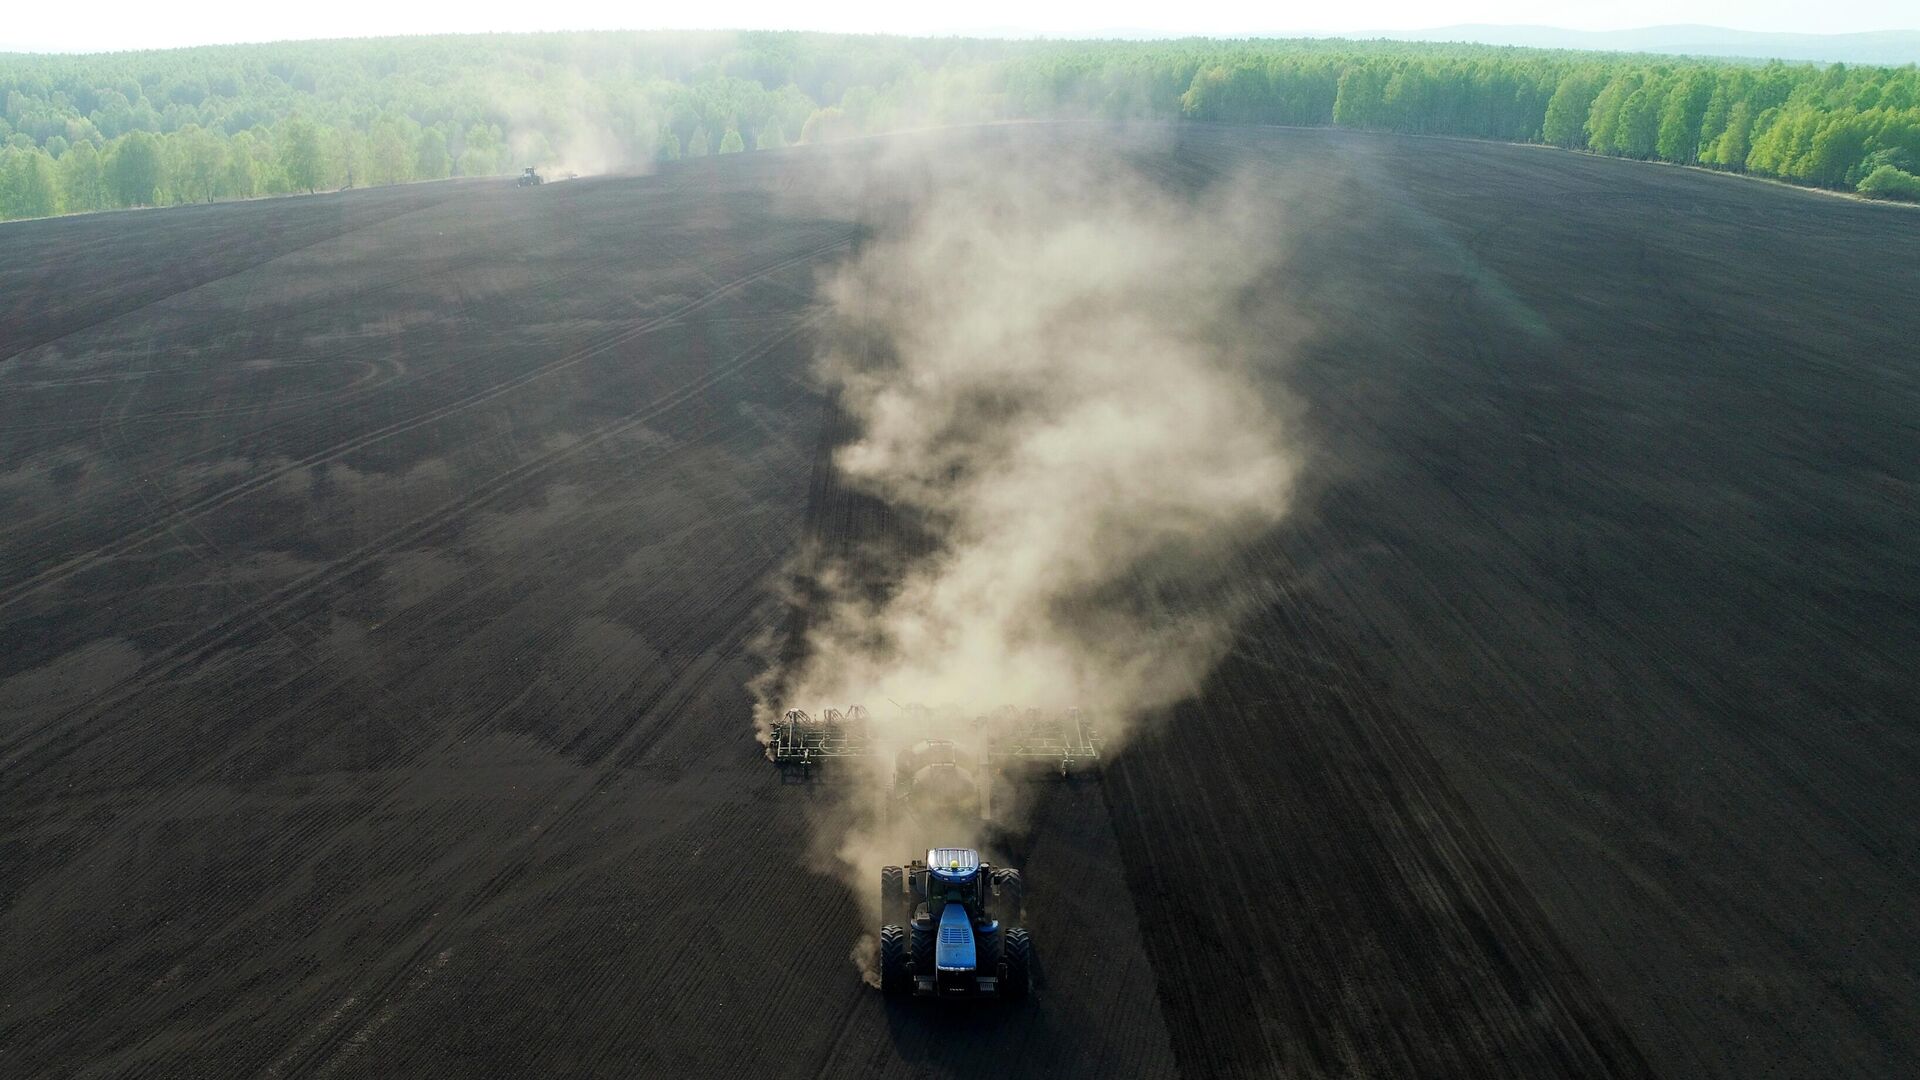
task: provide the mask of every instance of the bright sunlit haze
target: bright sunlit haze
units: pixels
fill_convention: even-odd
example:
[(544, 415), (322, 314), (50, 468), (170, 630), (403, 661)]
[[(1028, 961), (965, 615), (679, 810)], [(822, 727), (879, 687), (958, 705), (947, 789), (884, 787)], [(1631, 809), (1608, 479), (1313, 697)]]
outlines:
[(731, 28), (926, 35), (1057, 36), (1262, 36), (1414, 31), (1471, 24), (1548, 26), (1593, 32), (1693, 23), (1745, 31), (1833, 34), (1912, 28), (1918, 21), (1911, 4), (1895, 0), (1853, 0), (1815, 5), (1798, 0), (1627, 0), (1617, 3), (1546, 5), (1525, 0), (1446, 0), (1436, 3), (1381, 0), (1330, 7), (1273, 5), (1221, 0), (1171, 6), (1132, 0), (1040, 4), (987, 0), (962, 6), (900, 4), (874, 0), (798, 5), (759, 0), (639, 7), (596, 0), (565, 0), (534, 5), (488, 0), (480, 3), (396, 5), (360, 0), (318, 5), (246, 5), (226, 0), (188, 8), (119, 2), (94, 5), (83, 20), (65, 7), (16, 7), (0, 29), (0, 51), (96, 52), (242, 42), (438, 33), (611, 29), (682, 29)]

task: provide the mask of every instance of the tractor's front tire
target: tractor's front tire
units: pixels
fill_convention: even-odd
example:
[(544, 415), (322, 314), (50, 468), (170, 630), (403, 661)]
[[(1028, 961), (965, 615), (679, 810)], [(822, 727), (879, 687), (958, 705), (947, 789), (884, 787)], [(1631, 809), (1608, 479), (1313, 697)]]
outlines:
[(911, 992), (912, 980), (907, 951), (906, 931), (902, 926), (890, 924), (881, 927), (879, 957), (881, 989), (887, 996), (905, 996)]
[(930, 975), (934, 973), (936, 956), (935, 924), (931, 918), (926, 918), (909, 923), (909, 958), (915, 974)]
[(1030, 994), (1032, 983), (1032, 949), (1030, 937), (1025, 928), (1015, 928), (1005, 931), (1002, 952), (1001, 995), (1008, 1000), (1022, 1000)]

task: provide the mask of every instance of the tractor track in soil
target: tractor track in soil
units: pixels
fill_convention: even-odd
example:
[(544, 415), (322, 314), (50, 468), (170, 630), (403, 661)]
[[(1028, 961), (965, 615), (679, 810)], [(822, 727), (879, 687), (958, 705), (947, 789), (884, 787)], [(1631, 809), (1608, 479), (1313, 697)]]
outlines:
[[(610, 424), (582, 433), (575, 442), (522, 461), (514, 468), (466, 489), (453, 499), (385, 533), (322, 568), (293, 581), (144, 663), (121, 684), (137, 692), (142, 683), (168, 681), (253, 627), (360, 570), (393, 549), (415, 543), (489, 503), (572, 456), (642, 425), (739, 370), (797, 332), (798, 327), (717, 368), (698, 382), (681, 387)], [(35, 766), (25, 760), (35, 748), (15, 744), (0, 748), (0, 766), (11, 780), (32, 777)], [(211, 500), (169, 515), (169, 523), (186, 524), (221, 504)], [(88, 707), (104, 712), (124, 702), (124, 695), (108, 693)], [(98, 715), (54, 717), (51, 723), (83, 727)], [(317, 464), (338, 455), (331, 451), (306, 463)], [(229, 499), (245, 493), (236, 491)]]
[[(528, 190), (475, 182), (0, 225), (0, 1073), (37, 1076), (676, 1075), (747, 1076), (1897, 1076), (1920, 1044), (1920, 939), (1900, 916), (1920, 888), (1910, 646), (1920, 636), (1918, 268), (1913, 215), (1692, 173), (1506, 146), (1193, 124), (1147, 140), (1089, 125), (1021, 125), (690, 162), (648, 177), (589, 179)], [(1292, 422), (1307, 463), (1293, 516), (1228, 563), (1262, 601), (1200, 696), (1159, 716), (1094, 780), (1046, 786), (1011, 854), (1026, 870), (1043, 983), (1021, 1010), (943, 1011), (886, 1002), (861, 984), (847, 953), (866, 927), (809, 824), (837, 798), (833, 778), (783, 785), (753, 743), (745, 684), (805, 623), (772, 586), (801, 549), (927, 558), (936, 547), (832, 470), (850, 423), (812, 384), (816, 277), (887, 221), (888, 156), (913, 143), (940, 157), (1074, 144), (1117, 147), (1173, 194), (1249, 173), (1291, 225), (1287, 257), (1244, 307), (1252, 365)], [(1866, 253), (1886, 272), (1843, 285), (1821, 271)]]
[(0, 590), (0, 611), (5, 609), (30, 593), (57, 583), (102, 561), (129, 553), (180, 522), (221, 507), (293, 471), (323, 465), (354, 452), (485, 403), (561, 371), (603, 355), (705, 307), (761, 277), (795, 265), (808, 263), (844, 245), (842, 240), (825, 247), (780, 261), (719, 285), (693, 301), (571, 353), (417, 415), (327, 447), (307, 457), (286, 464), (172, 510), (162, 518), (111, 545), (83, 553), (51, 569), (33, 575)]

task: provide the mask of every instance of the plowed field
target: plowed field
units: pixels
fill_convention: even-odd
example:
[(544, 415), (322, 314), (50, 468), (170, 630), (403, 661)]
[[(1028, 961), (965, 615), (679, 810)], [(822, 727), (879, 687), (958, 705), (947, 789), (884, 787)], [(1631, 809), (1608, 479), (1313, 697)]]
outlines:
[[(1194, 127), (1152, 138), (1034, 125), (692, 161), (652, 175), (519, 188), (483, 180), (0, 225), (0, 1073), (12, 1076), (1903, 1076), (1920, 1043), (1920, 214), (1687, 171), (1514, 147), (1345, 133)], [(882, 228), (879, 153), (980, 154), (1114, 140), (1174, 194), (1243, 172), (1286, 211), (1291, 249), (1267, 296), (1301, 331), (1255, 364), (1294, 400), (1305, 487), (1287, 524), (1236, 557), (1282, 589), (1207, 684), (1090, 780), (1047, 786), (1020, 852), (1043, 979), (1020, 1008), (952, 1010), (883, 1001), (849, 963), (860, 907), (821, 862), (806, 819), (833, 781), (784, 785), (754, 743), (745, 684), (762, 666), (751, 644), (791, 619), (772, 584), (798, 544), (861, 545), (895, 530), (888, 509), (841, 487), (829, 459), (848, 422), (810, 377), (818, 276)]]

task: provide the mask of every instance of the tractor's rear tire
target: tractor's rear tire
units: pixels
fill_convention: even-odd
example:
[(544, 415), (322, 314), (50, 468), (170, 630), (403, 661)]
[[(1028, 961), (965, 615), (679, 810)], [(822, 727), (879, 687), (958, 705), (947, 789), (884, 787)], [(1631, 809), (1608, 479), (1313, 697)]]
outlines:
[(909, 956), (915, 974), (933, 975), (936, 957), (935, 928), (932, 918), (913, 921), (909, 926)]
[(1022, 1000), (1030, 994), (1032, 983), (1032, 946), (1028, 931), (1022, 927), (1005, 931), (1002, 946), (1002, 981), (1000, 987), (1002, 996), (1009, 1000)]
[(907, 895), (905, 891), (903, 868), (898, 866), (884, 866), (881, 870), (880, 886), (881, 916), (883, 923), (906, 922)]
[(891, 996), (904, 996), (911, 992), (913, 976), (909, 968), (906, 930), (902, 926), (890, 924), (881, 927), (879, 956), (881, 987), (884, 994)]
[(1024, 881), (1019, 869), (994, 869), (992, 876), (995, 895), (998, 901), (998, 912), (1004, 921), (1013, 922), (1021, 921), (1024, 914)]

